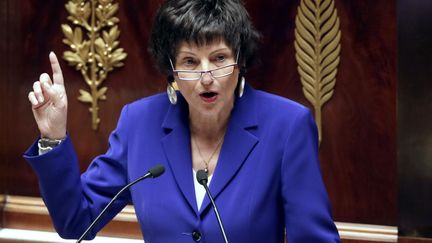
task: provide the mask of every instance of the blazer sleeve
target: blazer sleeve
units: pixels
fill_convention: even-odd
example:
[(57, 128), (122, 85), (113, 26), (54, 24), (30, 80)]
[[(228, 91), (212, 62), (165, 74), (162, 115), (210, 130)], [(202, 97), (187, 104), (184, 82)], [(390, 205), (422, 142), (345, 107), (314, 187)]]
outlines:
[[(38, 155), (37, 141), (25, 152), (24, 157), (33, 168), (39, 180), (39, 185), (42, 197), (48, 209), (56, 230), (62, 238), (78, 238), (120, 189), (127, 184), (127, 106), (122, 111), (117, 127), (111, 134), (109, 138), (109, 147), (106, 153), (95, 158), (86, 171), (80, 176), (79, 164), (69, 134), (61, 144), (43, 155)], [(93, 239), (97, 232), (117, 214), (130, 200), (130, 195), (128, 190), (116, 201), (86, 239)]]
[(316, 243), (325, 242), (340, 242), (339, 236), (331, 215), (331, 209), (329, 199), (321, 175), (318, 156), (318, 146), (317, 131), (315, 123), (308, 109), (304, 108), (296, 116), (293, 122), (289, 128), (290, 132), (284, 146), (284, 153), (282, 165), (282, 191), (284, 206), (287, 242), (291, 243), (312, 242)]

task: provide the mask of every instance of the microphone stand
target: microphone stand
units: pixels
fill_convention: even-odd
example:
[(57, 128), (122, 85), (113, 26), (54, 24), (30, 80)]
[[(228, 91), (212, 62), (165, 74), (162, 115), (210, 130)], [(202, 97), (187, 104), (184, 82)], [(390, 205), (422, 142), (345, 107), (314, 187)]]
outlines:
[(156, 165), (151, 169), (144, 175), (135, 180), (124, 187), (117, 193), (99, 214), (86, 230), (76, 242), (76, 243), (80, 243), (87, 235), (91, 229), (93, 229), (95, 225), (100, 219), (111, 205), (112, 205), (114, 201), (116, 201), (119, 196), (127, 189), (133, 185), (145, 179), (150, 177), (153, 178), (157, 177), (164, 173), (165, 169), (162, 165)]
[(212, 196), (209, 189), (207, 184), (208, 180), (208, 176), (206, 171), (202, 170), (198, 170), (200, 171), (197, 171), (197, 175), (196, 177), (199, 183), (205, 187), (206, 193), (210, 200), (214, 210), (218, 223), (220, 229), (225, 243), (228, 243), (228, 241), (224, 228), (219, 212)]

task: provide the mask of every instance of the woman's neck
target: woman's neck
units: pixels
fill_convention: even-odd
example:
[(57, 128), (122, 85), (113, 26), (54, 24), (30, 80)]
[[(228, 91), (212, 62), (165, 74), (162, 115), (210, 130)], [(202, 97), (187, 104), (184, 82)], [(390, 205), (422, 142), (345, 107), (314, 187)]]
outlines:
[(209, 142), (215, 142), (220, 140), (224, 136), (230, 114), (230, 111), (228, 112), (221, 113), (217, 115), (211, 114), (213, 115), (208, 115), (190, 112), (189, 121), (190, 125), (191, 135), (202, 140), (206, 140)]

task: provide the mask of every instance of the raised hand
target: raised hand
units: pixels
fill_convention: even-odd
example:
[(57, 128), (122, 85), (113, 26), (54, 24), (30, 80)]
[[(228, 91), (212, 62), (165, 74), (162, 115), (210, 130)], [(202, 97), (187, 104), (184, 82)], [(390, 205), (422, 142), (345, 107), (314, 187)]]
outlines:
[(50, 76), (46, 73), (41, 74), (39, 80), (33, 83), (33, 91), (29, 92), (28, 98), (32, 106), (32, 111), (42, 137), (53, 139), (63, 139), (66, 135), (67, 111), (67, 97), (64, 85), (64, 81), (60, 65), (54, 52), (50, 52), (49, 57), (53, 74), (53, 79), (51, 80)]

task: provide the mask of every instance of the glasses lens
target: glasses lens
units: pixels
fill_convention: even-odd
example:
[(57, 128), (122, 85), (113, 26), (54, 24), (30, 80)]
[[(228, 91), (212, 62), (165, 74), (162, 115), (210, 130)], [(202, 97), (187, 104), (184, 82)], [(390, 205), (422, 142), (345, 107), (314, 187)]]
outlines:
[(201, 75), (201, 73), (194, 72), (180, 71), (178, 72), (177, 73), (178, 77), (183, 80), (196, 80), (200, 79)]
[(192, 72), (181, 70), (183, 71), (176, 71), (178, 78), (182, 80), (198, 80), (201, 78), (202, 74), (203, 73), (210, 72), (212, 76), (212, 77), (217, 78), (223, 77), (229, 75), (233, 73), (235, 64), (209, 71), (195, 72), (192, 71)]
[(218, 69), (211, 71), (212, 76), (216, 78), (221, 77), (223, 77), (231, 74), (232, 72), (233, 74), (234, 69), (234, 65), (230, 65), (232, 66), (229, 66)]

